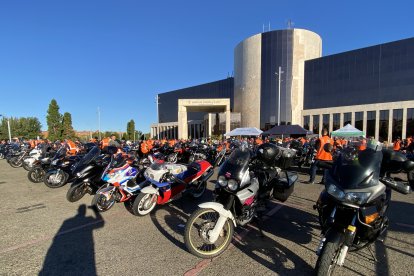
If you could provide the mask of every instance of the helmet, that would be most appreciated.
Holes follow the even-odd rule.
[[[258,147],[257,154],[257,158],[261,161],[268,165],[273,165],[280,156],[281,154],[281,150],[274,144],[268,143],[264,143]]]

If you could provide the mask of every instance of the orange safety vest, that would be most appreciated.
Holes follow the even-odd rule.
[[[317,152],[315,159],[325,161],[332,161],[332,157],[331,153],[325,151],[324,149],[324,145],[327,143],[329,143],[333,145],[333,140],[327,135],[320,138],[319,137],[320,145],[320,146]]]
[[[257,145],[262,145],[263,143],[263,141],[259,138],[255,139],[256,146]]]
[[[75,143],[73,141],[69,140],[68,139],[67,145],[69,146],[69,150],[68,153],[72,155],[76,154],[77,152],[77,147]]]
[[[395,141],[394,143],[393,150],[395,151],[399,151],[400,149],[400,141]]]
[[[109,146],[109,140],[111,139],[107,138],[104,138],[101,143],[101,147],[102,149]]]
[[[147,144],[148,143],[143,142],[142,144],[141,142],[141,151],[143,154],[147,154],[149,152],[149,148]]]

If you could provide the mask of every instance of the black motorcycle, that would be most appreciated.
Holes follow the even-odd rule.
[[[273,144],[263,144],[258,148],[256,155],[251,151],[243,147],[236,149],[222,165],[219,172],[215,190],[216,198],[215,202],[207,202],[199,205],[198,209],[191,215],[186,224],[184,238],[187,249],[196,256],[204,258],[211,258],[224,252],[231,242],[235,227],[249,223],[256,215],[260,215],[265,209],[265,200],[272,196],[281,201],[285,201],[293,191],[294,184],[298,177],[296,173],[287,172],[276,166],[282,156],[282,149]]]
[[[388,226],[387,210],[391,199],[391,190],[406,194],[411,192],[410,186],[405,182],[391,177],[391,173],[397,173],[402,171],[409,172],[414,169],[414,162],[407,160],[404,155],[390,150],[381,150],[381,144],[370,142],[366,150],[360,151],[354,148],[346,148],[339,153],[331,168],[325,173],[325,189],[321,194],[314,208],[318,210],[320,223],[322,228],[322,237],[317,252],[318,258],[316,268],[317,275],[332,275],[336,267],[343,265],[348,251],[356,251],[366,247],[378,240],[383,240]]]
[[[66,157],[66,153],[67,151],[66,147],[61,147],[56,153],[51,161],[50,166],[44,176],[43,181],[46,186],[50,188],[58,188],[64,186],[67,182],[71,182],[73,180],[74,176],[72,171],[75,164],[84,156],[80,155]]]
[[[116,153],[117,149],[114,147],[109,147],[106,149],[106,153],[102,154],[99,148],[95,146],[76,164],[72,172],[75,177],[72,183],[70,188],[68,189],[66,197],[69,202],[75,202],[79,200],[86,194],[94,195],[96,192],[105,182],[101,180],[102,174],[105,170],[111,160],[111,155]]]
[[[34,162],[32,167],[28,172],[28,180],[34,183],[39,183],[43,181],[46,171],[48,171],[50,167],[51,162],[51,158],[49,157],[44,157]]]

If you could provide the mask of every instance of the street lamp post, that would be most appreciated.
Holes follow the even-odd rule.
[[[10,120],[11,119],[7,118],[8,129],[9,139],[10,144],[12,140],[11,139],[11,133],[10,124]],[[4,117],[5,119],[6,117],[4,115],[0,114],[0,116]]]
[[[99,139],[101,142],[101,134],[100,119],[100,108],[99,106],[97,110],[98,114],[98,133]]]
[[[159,133],[160,135],[159,122],[159,97],[157,93],[155,100],[156,98],[156,102],[157,118],[157,139],[159,140],[160,138]]]

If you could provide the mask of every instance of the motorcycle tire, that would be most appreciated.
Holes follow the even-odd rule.
[[[214,246],[208,241],[206,239],[208,231],[213,229],[215,224],[220,215],[212,209],[200,208],[193,212],[187,221],[185,228],[184,238],[185,244],[190,253],[198,257],[203,258],[212,258],[217,256],[223,253],[227,248],[231,242],[233,236],[234,230],[234,224],[230,219],[226,221],[220,234],[218,240],[222,240],[221,244],[217,246],[214,242]],[[207,214],[211,214],[206,216],[203,223],[199,225],[195,225],[197,219],[201,218],[202,216]],[[196,238],[199,238],[203,245],[198,246],[194,244]],[[216,221],[212,221],[212,219],[215,215]]]
[[[329,235],[326,240],[320,254],[315,267],[316,273],[317,276],[326,276],[333,275],[335,269],[337,265],[336,262],[339,256],[341,248],[343,243],[344,237],[342,233],[337,232],[332,235]]]
[[[19,159],[16,157],[12,158],[9,161],[10,166],[14,168],[18,168],[21,167],[23,162],[17,160]]]
[[[139,216],[144,216],[148,214],[154,209],[157,204],[158,195],[157,194],[153,194],[143,193],[141,192],[135,199],[132,206],[132,211],[134,215]]]
[[[199,187],[191,187],[190,191],[190,195],[195,199],[197,199],[203,196],[205,191],[206,191],[207,183],[206,181],[205,181],[201,183]]]
[[[86,194],[86,190],[84,184],[82,183],[78,183],[80,184],[73,185],[69,188],[66,195],[66,199],[70,202],[75,202],[80,200]]]
[[[115,199],[113,195],[111,197],[109,200],[107,200],[105,195],[101,194],[98,189],[92,200],[91,205],[96,207],[99,212],[103,212],[107,211],[113,207],[115,203]]]
[[[167,162],[172,163],[177,163],[177,155],[175,154],[171,154],[167,156]]]
[[[5,159],[4,153],[0,153],[0,159]]]
[[[44,173],[43,169],[39,168],[34,168],[34,169],[28,172],[28,180],[34,183],[40,183],[42,182],[44,177]]]
[[[53,182],[49,179],[56,173],[52,172],[47,172],[49,173],[46,173],[43,179],[44,184],[48,187],[51,188],[59,188],[65,185],[68,178],[68,176],[65,172],[61,172],[61,176],[58,182],[57,180],[56,183]]]
[[[32,168],[33,167],[25,162],[23,162],[22,165],[23,169],[27,170],[25,171],[30,171]]]

